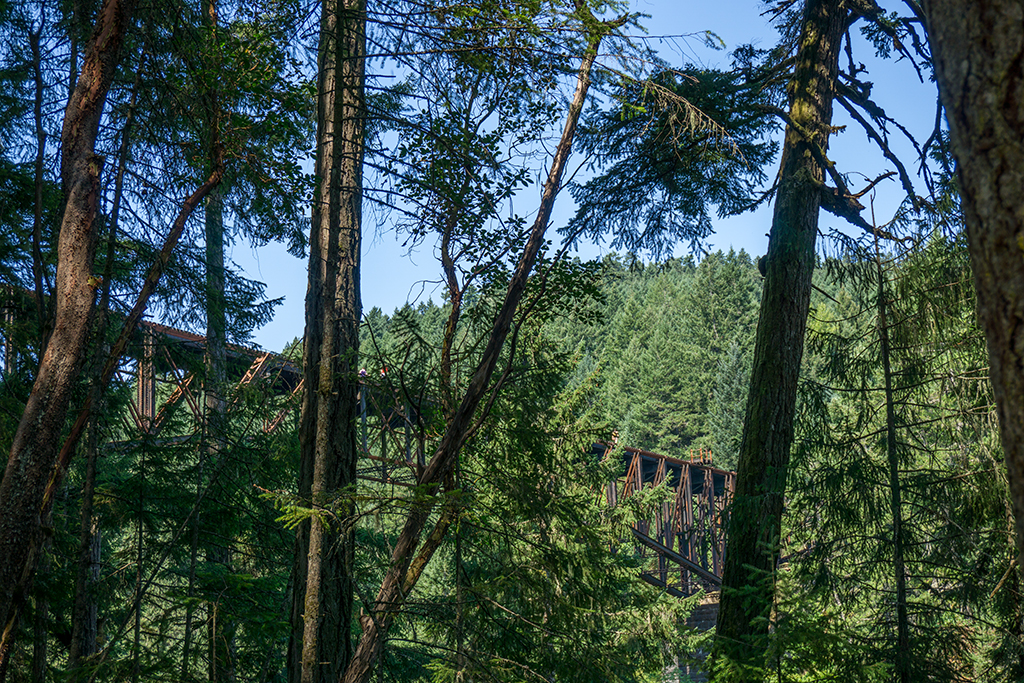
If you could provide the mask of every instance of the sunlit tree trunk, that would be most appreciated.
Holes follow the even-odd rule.
[[[361,309],[359,282],[365,114],[365,8],[363,0],[325,0],[322,5],[318,59],[318,110],[316,176],[310,239],[310,259],[303,361],[304,382],[300,428],[300,494],[309,500],[317,514],[299,530],[293,580],[292,633],[289,651],[289,682],[313,683],[336,680],[348,665],[353,595],[352,569],[354,536],[351,498],[346,497],[355,486],[357,449],[358,337]]]
[[[760,681],[774,596],[774,577],[794,420],[798,377],[802,356],[815,258],[815,244],[825,170],[819,160],[827,148],[841,41],[849,14],[842,0],[808,0],[804,10],[798,54],[791,86],[790,122],[786,131],[774,214],[765,266],[765,276],[733,506],[730,518],[728,552],[725,559],[722,594],[712,661],[715,681]]]

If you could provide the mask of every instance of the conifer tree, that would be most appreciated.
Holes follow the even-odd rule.
[[[359,335],[358,331],[361,317],[360,262],[366,105],[365,96],[366,10],[362,0],[342,0],[322,4],[317,65],[317,146],[303,358],[304,382],[300,431],[301,451],[299,491],[318,511],[341,494],[350,496],[356,480]],[[292,633],[289,648],[288,680],[315,683],[340,679],[350,662],[354,536],[351,524],[352,507],[349,502],[335,515],[315,514],[299,531],[293,575]]]
[[[786,547],[793,572],[783,580],[777,622],[778,652],[787,653],[783,670],[829,672],[842,678],[869,680],[879,677],[912,680],[923,675],[935,680],[999,678],[975,653],[993,656],[992,646],[983,644],[999,630],[989,630],[1001,617],[988,598],[1006,567],[983,558],[1004,556],[1006,539],[1000,527],[1004,481],[993,465],[988,392],[978,378],[984,367],[984,353],[971,314],[973,300],[962,236],[934,233],[924,245],[886,254],[869,242],[829,266],[841,282],[833,300],[817,302],[809,336],[810,352],[819,359],[816,376],[806,381],[791,483],[792,499]],[[835,641],[814,635],[826,628]]]

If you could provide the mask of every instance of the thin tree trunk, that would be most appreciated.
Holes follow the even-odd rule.
[[[725,558],[722,595],[711,664],[715,681],[758,681],[765,664],[766,643],[774,596],[774,575],[793,429],[798,377],[802,356],[814,265],[821,192],[825,172],[818,160],[827,148],[840,47],[849,14],[842,0],[808,0],[805,7],[798,54],[792,83],[790,117],[783,148],[782,164],[766,263],[766,269],[732,513],[729,518],[729,550]]]
[[[356,480],[358,392],[358,333],[361,316],[360,277],[361,213],[365,118],[365,0],[325,0],[322,7],[318,61],[318,112],[316,186],[313,205],[303,367],[306,378],[301,411],[300,438],[301,447],[300,492],[318,510],[331,507],[331,513],[317,514],[300,532],[295,570],[293,618],[302,617],[301,647],[295,652],[299,626],[294,620],[288,680],[315,683],[336,680],[349,664],[353,594],[352,571],[354,547],[351,494]]]
[[[220,599],[207,602],[207,638],[208,660],[208,680],[212,683],[232,683],[236,680],[234,661],[235,644],[234,639],[236,625]],[[221,564],[230,572],[231,552],[229,548],[215,546],[210,549],[207,556],[207,564]]]
[[[145,464],[144,456],[140,461],[140,476],[141,480],[136,511],[137,516],[136,581],[135,593],[137,602],[134,612],[134,632],[132,652],[132,683],[139,683],[141,675],[141,619],[142,609],[141,604],[143,588],[144,535],[143,530],[143,520],[144,504],[142,493],[145,489]]]
[[[65,116],[62,137],[62,180],[66,201],[58,243],[58,264],[55,283],[55,326],[40,363],[38,373],[16,433],[0,488],[0,627],[5,633],[13,630],[19,606],[35,569],[40,541],[45,492],[55,465],[70,398],[84,359],[94,301],[93,261],[97,240],[96,217],[100,191],[99,180],[103,160],[93,152],[107,92],[114,75],[135,0],[106,0],[101,8],[83,67]],[[7,651],[0,652],[0,670],[3,666]]]
[[[924,0],[935,70],[955,156],[978,304],[978,315],[987,340],[992,382],[1014,513],[1018,563],[1024,561],[1024,371],[1024,215],[1021,211],[1020,187],[1024,187],[1024,95],[1024,3],[1020,0]]]
[[[204,451],[202,456],[210,463],[218,462],[227,427],[226,421],[227,403],[225,399],[227,354],[226,341],[225,249],[223,188],[219,187],[211,191],[206,201],[205,217],[206,295],[206,334],[204,395],[205,411],[201,447]],[[232,680],[234,676],[231,653],[233,626],[228,611],[223,609],[219,600],[207,604],[208,680],[212,683]],[[210,170],[217,168],[223,157],[221,134],[222,114],[217,80],[212,78],[207,84],[205,113],[207,132],[209,136],[208,153]],[[215,0],[203,0],[204,29],[207,33],[205,63],[209,72],[216,73],[220,67],[217,5]],[[230,547],[211,545],[207,550],[207,561],[229,567],[231,559]]]
[[[892,524],[893,566],[896,594],[897,639],[895,651],[895,679],[901,683],[907,683],[911,680],[910,661],[909,621],[908,616],[901,495],[897,443],[895,403],[890,352],[890,344],[884,274],[876,238],[876,263],[878,275],[878,327],[885,386],[886,412],[886,451],[889,477]]]
[[[68,32],[69,42],[69,62],[68,85],[68,96],[69,102],[73,94],[77,84],[78,74],[78,61],[79,43],[78,38],[80,25],[84,23],[82,4],[80,0],[75,0],[71,5],[71,19]]]
[[[99,563],[99,537],[94,511],[94,503],[100,430],[98,420],[92,419],[86,449],[86,472],[82,490],[82,498],[80,515],[79,550],[76,580],[75,598],[72,615],[72,636],[69,654],[68,668],[72,682],[86,678],[83,669],[83,662],[96,653],[96,622],[98,614],[96,599],[93,591],[98,579]]]
[[[453,521],[456,514],[443,514],[419,551],[420,539],[434,505],[439,487],[451,475],[462,446],[475,430],[474,421],[478,407],[489,391],[492,378],[530,274],[543,243],[550,216],[572,146],[580,113],[586,101],[592,70],[600,43],[605,34],[625,20],[599,23],[584,5],[579,4],[578,15],[586,27],[588,43],[578,72],[576,88],[544,188],[538,213],[501,306],[493,322],[493,328],[478,366],[460,403],[446,427],[437,451],[419,477],[419,483],[428,485],[427,498],[410,512],[393,550],[390,567],[379,589],[370,619],[364,621],[364,630],[351,662],[341,679],[342,683],[367,683],[381,652],[384,640],[392,622]]]
[[[190,681],[191,651],[191,645],[194,628],[194,608],[192,599],[195,594],[201,522],[202,513],[198,503],[204,494],[204,478],[206,462],[206,454],[205,449],[201,449],[197,475],[195,512],[191,524],[189,566],[187,589],[186,618],[184,628],[183,639],[182,662],[180,677],[183,683]]]
[[[465,675],[466,662],[465,649],[465,598],[462,578],[463,570],[462,539],[461,524],[455,530],[455,564],[456,604],[455,627],[456,651],[456,672],[455,679],[456,683],[462,683]],[[455,490],[461,490],[462,482],[460,462],[461,458],[457,458],[454,476]]]
[[[48,324],[48,317],[45,304],[46,294],[44,287],[44,267],[42,251],[42,224],[43,204],[45,148],[46,135],[43,126],[42,104],[44,97],[44,82],[42,74],[42,57],[40,42],[43,25],[38,30],[28,35],[33,59],[33,72],[35,83],[34,120],[37,146],[35,164],[34,191],[34,209],[32,243],[34,294],[40,343],[40,352],[45,349],[49,335]]]
[[[31,669],[30,683],[44,683],[47,669],[47,638],[49,623],[49,601],[43,586],[38,584],[35,586],[33,624],[33,641]],[[40,563],[39,573],[44,577],[50,573],[51,565],[49,554],[51,550],[51,543],[47,542],[43,551],[44,556]]]

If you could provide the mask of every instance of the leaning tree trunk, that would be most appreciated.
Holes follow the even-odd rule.
[[[79,551],[74,602],[72,613],[72,641],[69,647],[67,669],[71,683],[79,683],[87,678],[83,663],[97,652],[98,624],[98,606],[95,588],[99,581],[101,544],[98,524],[94,514],[94,503],[101,425],[97,415],[102,412],[102,407],[88,419],[88,435],[86,449],[86,470],[81,496],[79,539]],[[102,289],[97,314],[96,338],[105,340],[110,319],[109,312],[110,292],[118,238],[119,216],[123,198],[123,185],[130,147],[130,137],[141,79],[137,71],[133,85],[119,151],[107,240]],[[102,370],[104,362],[104,345],[98,343],[93,350],[89,395],[91,403],[101,404],[102,400]]]
[[[16,433],[0,488],[0,627],[7,635],[14,630],[17,607],[24,599],[25,579],[33,575],[42,534],[40,513],[47,484],[54,469],[72,390],[76,383],[85,353],[94,301],[95,280],[91,277],[97,238],[96,216],[100,192],[100,173],[103,161],[94,150],[106,95],[116,69],[135,0],[106,0],[101,8],[80,76],[66,111],[61,140],[62,181],[66,202],[58,243],[58,264],[55,282],[55,325],[41,360],[38,373]],[[6,650],[0,654],[0,669],[3,665]]]
[[[421,540],[441,485],[453,473],[461,449],[475,430],[477,409],[490,392],[497,389],[490,384],[530,274],[542,246],[550,217],[572,147],[579,117],[587,98],[593,68],[602,39],[609,31],[625,22],[624,18],[609,22],[598,22],[585,5],[579,2],[577,12],[587,31],[587,46],[578,71],[576,87],[543,190],[538,213],[496,316],[485,348],[468,386],[445,429],[436,452],[417,479],[427,496],[412,507],[393,549],[389,568],[379,588],[371,614],[362,621],[363,634],[340,683],[367,683],[380,655],[390,626],[458,514],[453,503],[446,505],[434,527],[425,539]]]
[[[987,338],[990,369],[1015,520],[1018,559],[1024,559],[1024,215],[1020,191],[1024,184],[1024,63],[1024,3],[1020,0],[925,0],[931,46],[940,93],[946,113],[955,158],[978,301],[978,315]]]
[[[784,143],[781,170],[766,262],[765,276],[733,506],[729,523],[729,550],[725,559],[722,594],[712,664],[716,681],[760,680],[774,595],[774,568],[777,555],[787,472],[792,441],[798,376],[801,363],[815,259],[815,243],[825,168],[819,162],[827,148],[840,46],[848,15],[843,0],[808,0],[804,11],[799,48],[792,84],[790,118]]]
[[[300,494],[317,510],[332,508],[304,524],[298,534],[293,579],[292,632],[288,658],[290,682],[313,683],[334,681],[347,666],[351,651],[350,632],[353,598],[352,568],[354,547],[351,498],[344,498],[355,485],[357,452],[358,336],[361,316],[360,261],[362,177],[365,119],[365,0],[323,0],[318,65],[318,110],[316,186],[313,204],[303,363],[304,387],[300,423]]]

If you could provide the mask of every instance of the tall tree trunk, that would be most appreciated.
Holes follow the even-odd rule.
[[[47,664],[47,639],[50,616],[49,603],[44,586],[36,584],[34,588],[33,641],[30,682],[35,683],[44,683],[46,678]],[[44,555],[39,564],[39,572],[45,580],[46,576],[51,570],[50,553],[52,549],[50,542],[45,542],[43,551]]]
[[[733,506],[729,524],[729,546],[724,565],[722,594],[711,667],[716,681],[760,680],[774,596],[774,576],[793,430],[798,376],[802,357],[814,265],[818,218],[825,170],[819,161],[827,148],[840,47],[849,14],[842,0],[808,0],[805,6],[798,54],[791,86],[790,123],[787,127],[766,264],[765,276]]]
[[[223,203],[220,190],[214,190],[208,198],[205,219],[207,282],[207,327],[205,365],[205,416],[201,456],[211,468],[219,462],[227,426],[227,403],[225,399],[227,351],[226,344],[226,316]],[[210,683],[234,679],[231,651],[233,627],[228,611],[221,608],[219,601],[207,603],[208,670]],[[215,542],[207,547],[207,561],[222,565],[230,572],[231,548]],[[197,512],[194,539],[197,543],[200,536],[199,521],[201,517]],[[215,497],[212,504],[218,506]]]
[[[978,315],[987,339],[992,382],[1013,507],[1019,565],[1024,559],[1024,356],[1024,214],[1021,210],[1020,188],[1024,186],[1024,34],[1024,3],[1020,0],[924,0],[930,43],[942,102],[946,111],[957,169],[978,303]]]
[[[79,545],[74,604],[72,614],[72,637],[69,650],[68,669],[72,682],[88,679],[83,662],[97,652],[97,624],[98,610],[94,590],[99,578],[100,541],[97,523],[94,513],[94,502],[99,450],[99,437],[100,427],[95,416],[90,423],[86,447],[86,472],[81,494],[82,498],[80,513]]]
[[[206,335],[204,395],[205,411],[201,449],[205,451],[202,455],[212,467],[219,462],[227,427],[226,421],[227,405],[225,398],[227,372],[225,270],[225,242],[223,188],[219,187],[211,191],[206,200],[205,218],[206,294]],[[208,679],[212,682],[233,680],[231,641],[234,629],[227,611],[221,609],[219,601],[207,603]],[[205,113],[207,120],[209,171],[218,168],[223,158],[221,134],[222,116],[218,83],[214,77],[207,84]],[[204,60],[209,72],[217,74],[221,64],[219,49],[217,4],[215,0],[204,0],[203,7],[206,53]],[[207,550],[207,560],[229,567],[231,556],[230,547],[211,545]],[[200,518],[197,514],[196,529]]]
[[[204,494],[205,483],[204,478],[206,462],[205,451],[201,451],[197,475],[195,512],[192,517],[190,539],[189,571],[188,575],[186,595],[188,599],[186,605],[186,615],[182,643],[182,663],[180,673],[180,678],[183,683],[190,681],[191,651],[194,628],[194,610],[193,601],[196,583],[201,522],[201,516],[200,501]]]
[[[342,683],[367,683],[380,654],[389,628],[458,514],[453,504],[446,505],[434,527],[421,544],[421,537],[436,501],[435,497],[443,482],[449,481],[463,446],[475,431],[477,410],[489,393],[499,388],[490,385],[529,277],[541,248],[566,164],[570,155],[579,117],[587,98],[592,70],[602,38],[610,31],[624,22],[625,18],[610,22],[598,22],[583,3],[577,3],[577,15],[586,28],[587,46],[578,71],[576,88],[543,190],[537,216],[493,324],[486,346],[468,387],[446,427],[437,450],[419,477],[419,483],[426,486],[427,497],[410,511],[393,551],[389,569],[380,586],[371,615],[363,621],[363,632],[351,662],[341,679]]]
[[[47,293],[44,289],[44,265],[42,251],[42,231],[45,176],[45,144],[46,138],[43,122],[42,108],[45,92],[40,41],[43,28],[42,23],[36,32],[30,33],[29,39],[33,60],[33,73],[35,85],[34,117],[37,149],[36,150],[34,184],[34,210],[32,239],[33,277],[35,289],[34,294],[40,343],[40,353],[46,346],[49,334],[47,308],[45,304]]]
[[[114,75],[135,0],[106,0],[101,8],[83,67],[65,114],[62,136],[62,181],[66,202],[58,243],[58,264],[55,282],[55,326],[40,363],[38,373],[16,433],[0,488],[0,630],[11,631],[29,579],[34,572],[41,538],[41,510],[47,485],[55,466],[70,398],[84,358],[94,300],[93,260],[97,241],[96,217],[100,191],[99,180],[103,160],[93,152],[107,92]]]
[[[83,484],[80,527],[78,569],[76,579],[75,601],[72,616],[72,639],[69,656],[68,667],[73,682],[83,680],[87,677],[80,671],[85,661],[97,652],[97,631],[98,605],[94,591],[99,580],[101,540],[98,524],[93,511],[99,447],[99,424],[94,420],[90,427],[87,449],[86,480]]]
[[[289,652],[289,682],[316,683],[336,680],[347,666],[351,651],[350,626],[352,617],[354,530],[351,524],[352,502],[344,502],[356,483],[358,391],[358,333],[361,316],[360,263],[362,176],[366,106],[365,97],[365,0],[324,0],[322,7],[318,61],[318,109],[316,185],[313,203],[303,362],[305,380],[300,423],[300,492],[317,510],[330,506],[333,511],[316,516],[299,531],[294,579],[292,637]]]
[[[876,262],[878,278],[878,328],[885,387],[886,413],[886,436],[885,443],[889,477],[892,524],[893,571],[896,591],[897,640],[894,654],[895,680],[901,683],[907,683],[911,680],[909,624],[907,600],[906,573],[904,555],[905,542],[903,528],[899,460],[896,427],[896,417],[887,305],[884,273],[876,239]]]
[[[140,463],[140,476],[141,480],[137,502],[136,575],[134,621],[132,655],[132,670],[131,679],[132,683],[140,683],[141,671],[141,638],[142,628],[141,623],[143,591],[144,538],[143,525],[144,502],[142,493],[145,489],[145,463],[144,458]]]

